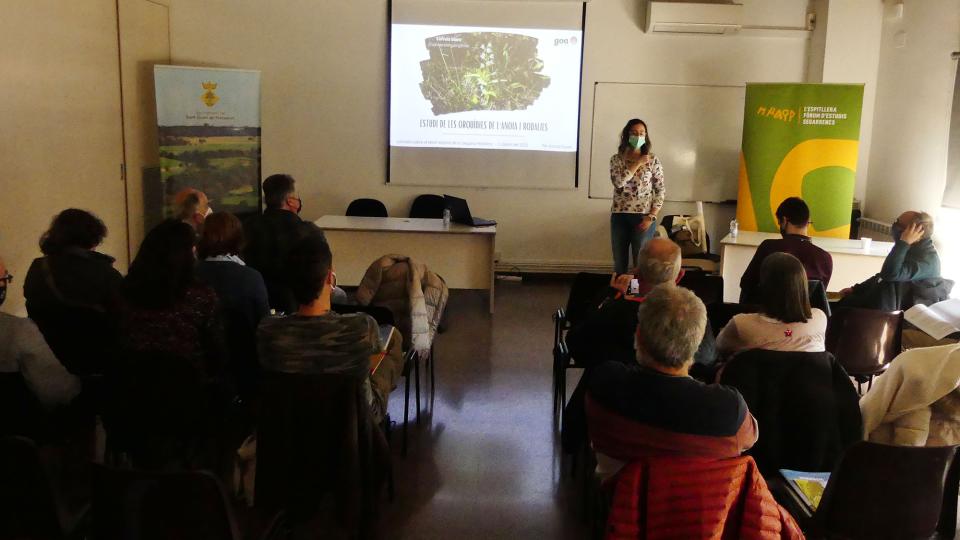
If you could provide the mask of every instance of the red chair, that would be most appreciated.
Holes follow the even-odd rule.
[[[867,383],[869,389],[875,376],[885,371],[888,365],[901,351],[901,338],[903,322],[903,311],[887,312],[862,308],[836,307],[828,323],[826,338],[826,350],[834,355],[848,373],[857,381],[858,393],[862,394],[862,384]]]

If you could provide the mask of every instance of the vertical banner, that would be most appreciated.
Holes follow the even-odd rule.
[[[802,197],[810,207],[812,224],[809,232],[815,236],[849,238],[849,233],[857,163],[863,92],[863,84],[747,84],[739,178],[737,217],[742,230],[779,232],[774,210],[788,197]]]
[[[160,173],[164,197],[165,215],[169,217],[173,197],[184,188],[195,188],[205,193],[212,209],[240,214],[258,212],[260,208],[260,72],[256,71],[157,65],[154,70],[159,139]]]

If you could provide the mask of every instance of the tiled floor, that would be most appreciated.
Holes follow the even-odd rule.
[[[566,301],[568,282],[519,283],[499,281],[496,290],[496,315],[488,315],[486,296],[472,292],[455,292],[448,307],[447,332],[437,337],[436,392],[432,412],[425,412],[420,428],[412,427],[409,453],[406,458],[399,457],[399,425],[394,440],[397,494],[395,502],[384,505],[381,526],[384,538],[432,539],[472,539],[583,538],[587,536],[569,479],[562,483],[551,406],[552,400],[550,343],[552,338],[551,311]],[[402,420],[402,386],[391,396],[391,415]]]

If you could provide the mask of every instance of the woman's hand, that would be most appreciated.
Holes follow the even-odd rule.
[[[647,231],[654,221],[654,217],[649,214],[645,214],[641,222],[637,226],[640,231]]]
[[[639,170],[647,165],[651,160],[650,155],[641,155],[638,159],[634,160],[630,158],[626,157],[624,159],[628,169],[632,174],[636,174]]]

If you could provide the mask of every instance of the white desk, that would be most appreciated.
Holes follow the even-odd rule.
[[[831,254],[833,261],[833,271],[829,285],[829,292],[835,292],[860,282],[879,272],[886,256],[893,247],[893,243],[873,241],[869,251],[863,249],[861,240],[813,237],[813,243]],[[721,262],[721,272],[724,282],[724,302],[739,302],[741,277],[752,259],[758,246],[763,240],[783,237],[779,234],[747,231],[741,231],[735,239],[728,234],[722,241]]]
[[[448,287],[454,289],[481,289],[489,291],[490,314],[494,309],[494,262],[496,226],[477,228],[452,223],[445,228],[441,219],[355,217],[327,215],[314,222],[323,230],[333,253],[333,259],[339,285],[357,286],[370,264],[384,255],[393,254],[405,255],[423,263],[431,270],[443,277]]]

